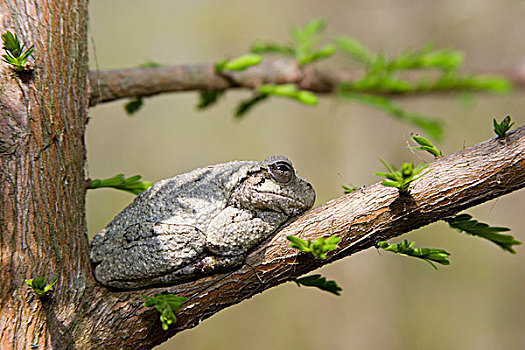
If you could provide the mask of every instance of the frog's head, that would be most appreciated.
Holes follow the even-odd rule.
[[[286,157],[274,155],[268,158],[254,166],[247,172],[246,177],[242,180],[234,191],[231,200],[242,207],[252,210],[267,210],[284,213],[288,216],[295,216],[309,209],[313,206],[315,199],[315,192],[311,184],[297,175],[291,162]]]

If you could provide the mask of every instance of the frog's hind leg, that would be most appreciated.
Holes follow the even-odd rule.
[[[156,277],[150,280],[155,284],[173,284],[180,283],[187,280],[194,280],[206,275],[225,272],[237,267],[243,263],[245,259],[245,255],[239,255],[235,256],[207,256],[197,260],[196,262],[164,275]]]
[[[175,271],[182,271],[173,279],[168,278],[167,282],[180,279],[179,275],[186,273],[185,268],[194,264],[205,251],[205,234],[193,226],[162,223],[151,223],[145,222],[128,227],[122,235],[128,242],[116,242],[104,248],[108,251],[102,257],[101,262],[95,266],[95,275],[98,281],[107,286],[126,289],[131,288],[139,288],[153,284],[156,284],[166,276],[170,276]]]

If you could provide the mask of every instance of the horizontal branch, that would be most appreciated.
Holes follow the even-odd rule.
[[[320,71],[310,66],[299,67],[294,60],[283,58],[266,58],[260,64],[240,72],[224,72],[220,74],[215,73],[213,64],[194,64],[154,68],[135,68],[116,70],[96,71],[90,73],[90,106],[125,98],[146,97],[169,92],[221,90],[237,88],[253,89],[263,84],[275,84],[296,83],[300,88],[318,93],[333,93],[341,82],[351,82],[363,76],[363,71],[347,72],[343,71],[335,72]],[[494,71],[478,72],[490,74],[495,73],[510,80],[518,88],[525,88],[525,70],[514,69],[505,71]],[[433,92],[412,92],[407,95],[437,93],[448,93],[452,91],[437,91]]]
[[[401,196],[396,189],[375,184],[328,202],[305,213],[284,227],[272,238],[260,246],[249,255],[244,266],[227,274],[209,276],[195,281],[169,287],[135,291],[112,291],[90,281],[91,288],[86,291],[78,323],[74,331],[82,335],[83,343],[95,348],[117,345],[121,347],[143,349],[161,343],[178,332],[195,326],[202,320],[225,308],[282,283],[293,279],[326,264],[371,247],[378,241],[394,237],[455,214],[465,209],[525,187],[525,126],[511,133],[504,139],[492,139],[449,156],[438,159],[429,166],[430,171],[411,185],[410,194]],[[177,312],[177,322],[164,332],[161,327],[156,310],[142,306],[141,294],[151,294],[166,291],[189,298]],[[289,248],[286,235],[294,235],[305,239],[326,236],[337,234],[341,237],[340,248],[328,254],[328,260],[318,259]]]

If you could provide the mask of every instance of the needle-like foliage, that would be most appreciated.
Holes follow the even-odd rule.
[[[486,239],[499,246],[504,250],[514,254],[516,253],[512,246],[519,245],[522,243],[516,240],[513,236],[499,233],[510,231],[510,229],[506,227],[492,227],[487,224],[479,222],[471,217],[469,214],[461,214],[445,219],[451,228],[453,228],[460,232],[461,232]]]
[[[441,249],[427,248],[415,248],[415,242],[409,242],[408,240],[404,240],[400,243],[390,244],[385,241],[381,241],[376,243],[376,247],[383,250],[402,255],[407,256],[418,258],[424,260],[437,269],[434,263],[438,263],[444,265],[450,265],[448,258],[450,254],[446,251]]]
[[[173,294],[165,293],[156,293],[153,297],[149,297],[143,294],[142,297],[147,300],[143,303],[145,307],[154,307],[160,314],[160,321],[161,321],[163,330],[167,330],[169,327],[169,325],[176,323],[177,319],[174,312],[181,308],[182,304],[188,299],[186,298],[177,296]]]

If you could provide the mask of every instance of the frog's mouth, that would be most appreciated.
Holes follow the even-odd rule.
[[[258,172],[245,179],[237,189],[244,193],[236,198],[241,206],[254,209],[272,211],[284,214],[288,216],[295,216],[309,209],[313,206],[315,199],[315,192],[311,184],[297,176],[290,182],[285,184],[279,183],[273,179],[267,172]]]
[[[253,205],[263,209],[271,210],[289,215],[296,215],[311,208],[315,201],[315,192],[309,183],[309,188],[305,188],[300,191],[282,191],[278,192],[257,188],[255,189]],[[296,195],[300,192],[300,196]]]

